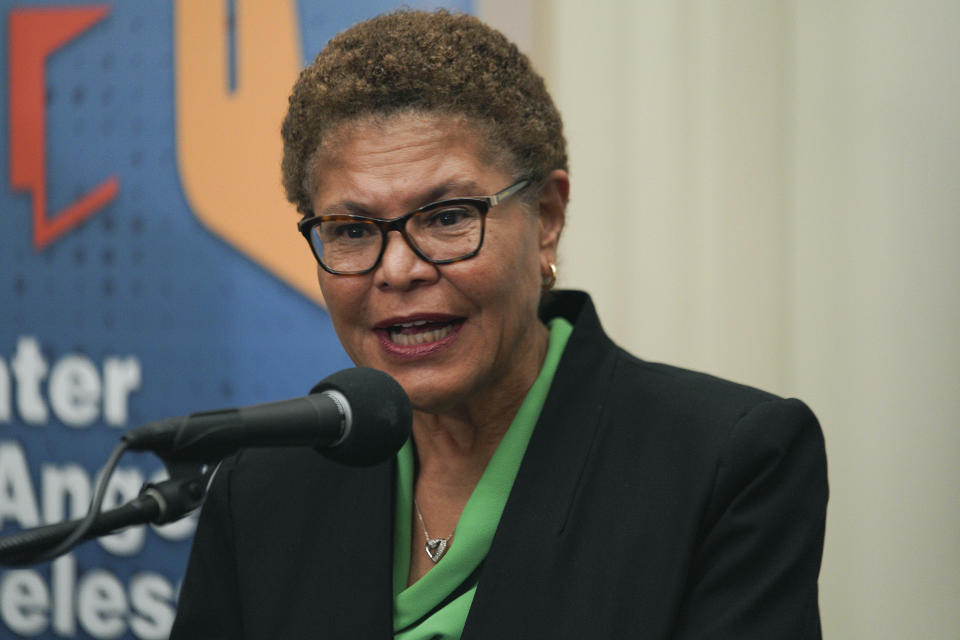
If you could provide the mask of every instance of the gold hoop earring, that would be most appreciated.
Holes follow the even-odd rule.
[[[542,289],[545,291],[552,289],[556,283],[557,279],[557,269],[555,263],[550,263],[549,266],[550,272],[548,275],[544,275],[542,279]]]

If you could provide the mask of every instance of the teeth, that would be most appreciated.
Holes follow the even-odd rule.
[[[413,322],[403,323],[396,326],[407,328],[417,326],[421,326],[427,324],[428,320],[418,320]]]
[[[390,329],[389,334],[391,341],[400,346],[411,346],[430,343],[440,340],[449,335],[453,330],[453,325],[446,325],[436,329],[412,334],[403,334],[400,329]],[[419,321],[415,323],[400,325],[398,327],[415,326],[419,326],[427,323],[424,321]]]

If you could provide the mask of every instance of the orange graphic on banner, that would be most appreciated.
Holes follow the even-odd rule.
[[[32,197],[33,231],[33,245],[38,251],[48,246],[99,210],[116,197],[119,184],[117,176],[111,176],[91,191],[52,216],[48,216],[46,195],[45,63],[50,54],[106,16],[110,9],[100,6],[48,9],[16,9],[9,13],[10,153],[10,178],[12,189],[29,191]]]
[[[316,280],[316,263],[295,226],[299,215],[284,197],[280,180],[281,144],[279,133],[289,94],[301,64],[299,30],[293,0],[262,2],[235,0],[236,86],[232,91],[229,86],[229,42],[227,2],[176,1],[175,9],[175,57],[177,152],[179,170],[184,192],[195,215],[209,230],[310,299],[323,304]]]

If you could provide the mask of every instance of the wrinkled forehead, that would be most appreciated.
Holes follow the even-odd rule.
[[[444,154],[452,149],[472,155],[477,162],[508,174],[514,174],[516,164],[508,151],[490,138],[491,128],[461,115],[431,112],[406,111],[387,115],[373,114],[349,120],[332,127],[327,133],[309,160],[305,180],[306,191],[315,199],[323,186],[325,174],[349,167],[359,159],[367,163],[376,163],[379,157],[387,162],[405,154],[412,156],[434,154],[438,163],[442,163]]]

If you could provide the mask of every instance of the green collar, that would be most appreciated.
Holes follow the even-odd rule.
[[[476,588],[477,570],[486,556],[527,446],[545,401],[565,346],[574,328],[566,319],[559,317],[549,321],[550,334],[547,351],[542,368],[462,512],[456,529],[455,542],[437,564],[417,582],[407,587],[410,562],[414,458],[412,442],[408,441],[398,453],[393,574],[395,639],[414,640],[418,638],[459,638]]]

